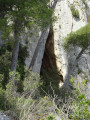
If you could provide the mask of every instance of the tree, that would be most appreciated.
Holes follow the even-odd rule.
[[[72,32],[69,34],[68,35],[65,39],[64,46],[65,49],[68,50],[69,50],[71,45],[73,46],[77,46],[81,48],[81,50],[79,54],[77,56],[71,69],[69,72],[69,73],[65,81],[63,88],[69,88],[70,81],[69,83],[69,81],[72,75],[73,76],[74,75],[74,71],[76,66],[77,65],[80,58],[87,48],[89,47],[90,43],[90,23],[89,23],[83,27],[75,32]]]
[[[49,0],[12,0],[14,1],[10,0],[0,0],[1,13],[0,15],[4,17],[1,17],[0,24],[2,32],[3,37],[4,35],[4,39],[6,39],[11,40],[10,33],[13,32],[13,36],[14,48],[12,54],[12,60],[11,67],[11,71],[16,71],[17,62],[18,60],[18,56],[20,40],[20,34],[24,32],[25,31],[25,27],[26,27],[30,30],[31,30],[33,25],[40,26],[40,27],[44,27],[50,23],[51,18],[52,14],[52,11],[49,7],[48,9],[47,2],[48,4]]]

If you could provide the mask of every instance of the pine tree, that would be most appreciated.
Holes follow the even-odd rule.
[[[16,69],[18,58],[19,49],[20,39],[20,34],[24,32],[25,31],[25,27],[27,27],[30,31],[33,25],[34,25],[38,26],[43,27],[47,26],[50,22],[52,14],[52,11],[49,7],[48,9],[47,2],[48,4],[49,0],[12,0],[14,1],[10,0],[0,0],[0,11],[1,9],[0,18],[1,18],[0,21],[0,26],[2,33],[3,37],[1,38],[9,40],[11,39],[10,34],[12,32],[13,32],[13,36],[14,48],[12,54],[12,60],[11,67],[11,71],[16,71]]]

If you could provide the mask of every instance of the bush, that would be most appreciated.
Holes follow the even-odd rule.
[[[30,119],[29,118],[33,120],[35,120],[45,118],[48,116],[48,113],[55,111],[56,108],[53,107],[55,107],[52,101],[49,97],[46,96],[41,98],[39,94],[39,93],[38,89],[41,84],[39,80],[40,80],[40,76],[36,73],[30,72],[32,71],[27,71],[25,77],[23,85],[24,89],[23,88],[24,92],[22,94],[18,94],[17,90],[18,88],[17,84],[20,79],[20,75],[16,72],[11,72],[9,76],[11,76],[11,78],[8,84],[7,83],[7,88],[5,92],[5,99],[8,109],[14,113],[15,113],[15,116],[12,117],[15,117],[15,120],[23,120],[21,119],[26,120]],[[14,78],[12,81],[12,77],[14,74]],[[12,116],[12,115],[10,112],[9,114]]]
[[[70,32],[72,33],[68,34],[66,38],[64,38],[65,42],[64,40],[64,48],[68,50],[71,45],[76,46],[78,46],[84,49],[86,49],[90,43],[90,23],[88,23],[88,24],[81,28],[75,32]]]
[[[23,84],[23,88],[24,92],[26,95],[26,96],[30,95],[37,98],[39,97],[38,89],[42,83],[41,81],[40,83],[40,78],[39,74],[35,73],[34,73],[30,70],[26,72],[25,77]]]
[[[73,17],[78,18],[79,18],[79,12],[76,8],[75,10],[75,6],[73,5],[70,6],[70,7]]]
[[[13,116],[14,120],[30,120],[28,119],[35,120],[55,120],[56,118],[56,116],[61,119],[81,120],[89,120],[90,116],[90,111],[89,113],[88,108],[90,104],[90,100],[88,100],[82,92],[82,89],[86,87],[87,81],[88,80],[84,80],[82,83],[78,83],[78,90],[75,86],[73,82],[73,78],[70,79],[70,81],[74,87],[75,88],[76,88],[71,94],[72,96],[69,94],[63,98],[61,96],[57,96],[53,91],[53,94],[55,95],[53,95],[46,93],[46,96],[43,97],[39,94],[37,94],[38,88],[40,85],[40,76],[35,73],[31,72],[32,71],[27,71],[27,73],[26,73],[23,85],[24,87],[24,91],[22,94],[18,94],[17,89],[17,84],[20,79],[20,75],[17,73],[11,72],[10,75],[11,76],[15,73],[13,81],[12,80],[7,84],[7,88],[4,92],[1,88],[0,91],[0,109],[7,108],[4,110],[8,110],[8,108],[11,112],[7,113],[12,116]],[[52,89],[54,92],[54,89],[52,88]],[[82,85],[83,87],[80,86]]]
[[[5,92],[0,86],[0,109],[2,110],[6,110],[4,109],[5,107]]]
[[[7,42],[1,46],[0,49],[0,74],[3,75],[2,84],[2,86],[5,90],[6,88],[6,86],[8,82],[9,77],[9,73],[11,64],[12,54],[13,42]],[[25,74],[25,60],[28,55],[27,47],[25,46],[20,45],[19,52],[18,61],[17,70],[20,74],[20,80],[21,80],[19,84],[18,82],[18,87],[19,85],[18,90],[20,92],[24,91],[22,89],[22,85],[21,84],[24,78]],[[1,80],[0,82],[1,84]]]
[[[83,4],[86,4],[86,0],[82,0]]]
[[[7,50],[6,49],[5,54],[4,52],[1,56],[0,54],[0,74],[3,75],[2,84],[2,86],[5,90],[6,86],[7,82],[8,83],[9,76],[9,72],[11,61],[11,52]],[[2,49],[1,50],[2,52]]]
[[[45,90],[45,92],[49,93],[49,94],[53,94],[52,88],[54,89],[56,94],[59,94],[60,93],[59,83],[63,81],[63,76],[62,75],[60,75],[59,71],[57,70],[57,68],[53,67],[52,69],[48,69],[48,70],[43,70],[43,77],[42,78],[43,79],[43,86],[42,87]],[[51,87],[53,87],[51,88]]]
[[[76,86],[73,81],[73,77],[70,81],[70,82],[74,84],[73,85],[76,89],[73,93],[74,98],[73,101],[72,105],[73,107],[73,111],[72,115],[68,116],[74,120],[77,120],[75,119],[80,120],[89,120],[90,118],[90,111],[88,109],[90,106],[90,99],[86,98],[85,94],[81,92],[86,89],[87,81],[88,80],[84,80],[80,83],[79,81],[77,85],[78,87],[77,89]]]

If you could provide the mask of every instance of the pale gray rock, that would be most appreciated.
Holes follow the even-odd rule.
[[[0,120],[11,120],[8,116],[1,112],[0,113]]]

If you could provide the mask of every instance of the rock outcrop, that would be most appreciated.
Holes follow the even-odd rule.
[[[74,64],[76,58],[82,49],[78,47],[78,46],[74,48],[68,53],[63,49],[63,38],[67,36],[70,32],[75,31],[84,26],[87,24],[87,17],[86,13],[85,4],[81,1],[83,0],[60,0],[57,3],[55,11],[55,16],[57,16],[57,20],[54,24],[53,26],[54,36],[54,50],[56,58],[56,62],[58,70],[60,71],[63,76],[64,80],[66,79],[71,69]],[[90,47],[88,47],[84,54],[83,53],[79,60],[79,61],[74,71],[75,72],[73,78],[74,76],[74,79],[75,83],[83,81],[84,79],[88,79],[87,89],[87,96],[90,96],[90,93],[88,91],[90,91],[90,56],[89,51],[90,53]],[[72,5],[74,5],[77,10],[78,10],[79,14],[79,18],[77,18],[73,17],[70,7]],[[79,70],[81,70],[81,73],[79,73]]]
[[[8,116],[1,112],[0,113],[0,120],[11,120]]]
[[[72,50],[68,53],[66,52],[63,47],[63,38],[67,36],[70,32],[75,31],[79,29],[87,24],[86,3],[89,9],[89,1],[87,0],[85,4],[82,0],[58,0],[56,5],[55,8],[54,12],[54,16],[56,16],[57,20],[53,23],[52,32],[53,30],[52,38],[51,36],[53,45],[51,43],[51,45],[52,46],[47,45],[47,47],[49,46],[50,53],[52,54],[52,52],[55,58],[54,60],[57,60],[54,63],[56,63],[57,68],[60,73],[63,76],[64,82],[67,77],[71,69],[74,64],[76,58],[80,52],[81,50],[81,48],[77,46],[78,47],[72,48]],[[84,54],[83,53],[79,60],[79,61],[74,71],[75,72],[73,78],[74,76],[74,80],[77,84],[78,79],[80,81],[78,82],[85,80],[83,79],[88,79],[87,90],[87,95],[89,94],[90,97],[90,93],[88,92],[90,89],[90,53],[90,47],[88,47]],[[34,71],[40,73],[41,66],[42,62],[43,55],[45,50],[45,46],[46,40],[48,37],[49,32],[49,28],[46,33],[45,35],[44,33],[44,39],[42,39],[43,44],[41,44],[40,49],[40,50],[38,53],[34,67]],[[38,46],[32,41],[32,48],[30,44],[29,49],[30,53],[29,59],[26,60],[26,64],[28,67],[28,64],[32,58],[35,48],[34,46]],[[79,18],[74,17],[72,14],[71,8],[72,4],[79,13]],[[51,6],[54,2],[54,0],[51,0]],[[53,61],[53,60],[50,62],[52,65]],[[53,51],[51,47],[51,46],[53,47]],[[50,44],[50,42],[47,41]],[[36,41],[38,41],[37,39]]]

